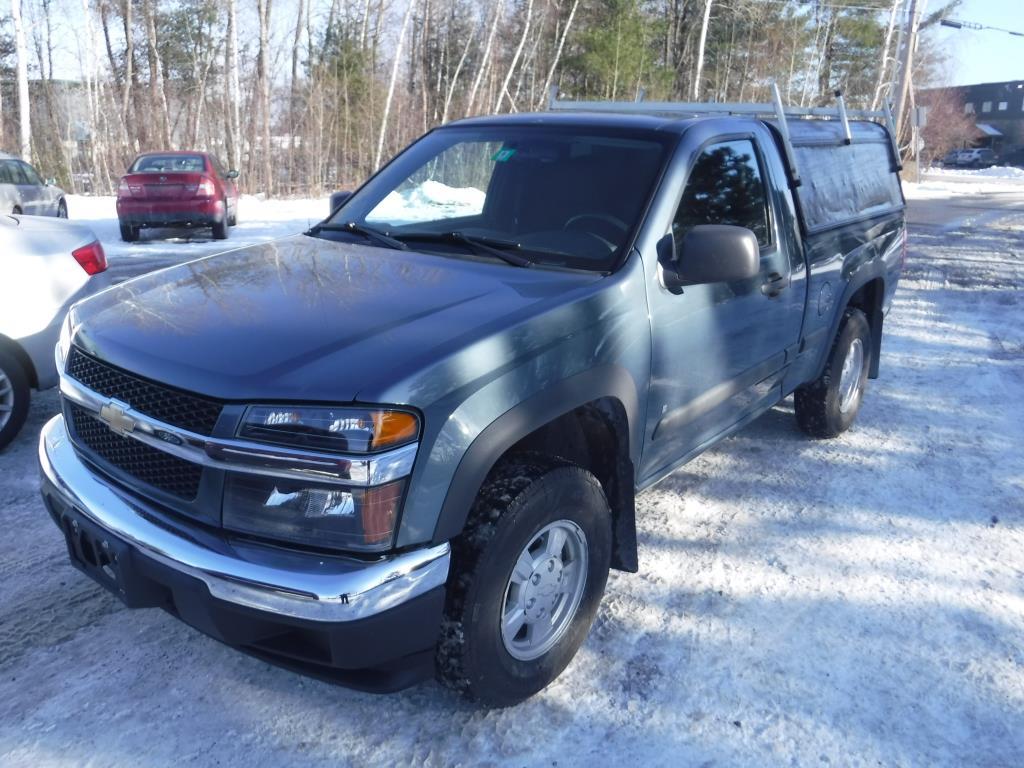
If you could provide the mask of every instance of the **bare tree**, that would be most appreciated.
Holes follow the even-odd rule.
[[[508,86],[523,50],[530,28],[533,6],[533,0],[527,0],[527,6],[526,15],[523,28],[523,32],[511,62],[507,70],[506,75],[499,91],[495,104],[494,111],[500,111],[501,103],[507,95],[514,112],[516,106],[512,101],[511,97],[508,93]]]
[[[416,0],[409,0],[403,19],[395,51],[386,99],[381,120],[379,136],[374,162],[374,168],[380,167],[382,159],[388,120],[395,89],[407,28],[414,9],[416,5]]]
[[[11,13],[15,29],[16,71],[19,111],[19,118],[20,156],[27,162],[31,162],[32,156],[30,107],[28,75],[28,52],[22,15],[21,0],[12,0],[11,7]]]
[[[705,0],[702,22],[701,26],[693,85],[693,100],[698,101],[700,97],[701,80],[704,68],[705,50],[711,11],[713,0]]]
[[[237,25],[236,0],[227,0],[228,13],[227,18],[227,51],[226,55],[227,99],[227,136],[228,160],[234,169],[241,168],[241,147],[240,86],[238,52]]]
[[[557,47],[549,69],[540,91],[540,95],[536,104],[536,109],[541,109],[546,99],[561,57],[564,47],[566,39],[572,26],[573,20],[579,6],[579,0],[574,0],[568,17],[560,35]]]
[[[270,54],[269,35],[271,7],[272,0],[257,0],[259,23],[259,48],[257,68],[257,86],[259,102],[259,128],[261,132],[261,149],[263,166],[262,181],[265,186],[267,196],[273,193],[272,173],[272,152],[270,132],[271,115],[270,110],[270,95],[269,58]],[[251,146],[257,144],[253,141]]]

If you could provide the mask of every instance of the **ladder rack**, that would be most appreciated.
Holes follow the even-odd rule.
[[[713,103],[659,102],[645,101],[643,91],[631,102],[581,101],[559,100],[557,85],[550,87],[548,108],[552,111],[575,111],[638,114],[667,114],[687,116],[732,115],[775,119],[783,141],[784,152],[794,187],[799,186],[801,182],[796,163],[789,131],[788,118],[813,118],[836,119],[841,122],[844,144],[852,144],[853,138],[849,122],[851,118],[879,121],[887,128],[898,170],[902,168],[895,136],[895,126],[891,105],[887,102],[883,110],[848,110],[840,90],[835,91],[836,107],[784,107],[777,84],[773,82],[771,86],[773,101],[768,104],[746,103]]]

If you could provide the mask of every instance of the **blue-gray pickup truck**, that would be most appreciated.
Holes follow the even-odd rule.
[[[57,348],[63,411],[43,429],[39,449],[43,495],[74,565],[134,607],[159,607],[226,644],[300,672],[368,690],[394,690],[432,676],[488,706],[511,705],[543,689],[567,666],[589,633],[611,569],[638,571],[635,495],[792,394],[799,426],[812,437],[833,437],[849,428],[879,367],[884,322],[901,270],[907,239],[898,161],[887,126],[867,120],[654,114],[567,110],[462,120],[431,131],[391,160],[320,223],[300,235],[187,263],[124,283],[73,307]]]

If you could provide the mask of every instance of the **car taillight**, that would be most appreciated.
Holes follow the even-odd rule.
[[[199,183],[195,194],[199,197],[214,197],[216,194],[216,190],[213,181],[210,179],[206,178]]]
[[[119,184],[117,191],[117,197],[128,197],[132,196],[132,191],[126,180],[122,179]]]
[[[106,257],[102,245],[97,241],[72,251],[72,255],[75,259],[85,271],[88,275],[95,275],[104,272],[108,266]]]

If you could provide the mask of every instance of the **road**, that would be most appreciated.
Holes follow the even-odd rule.
[[[638,498],[641,574],[613,574],[595,629],[576,660],[554,686],[516,709],[480,712],[431,683],[387,698],[358,693],[295,676],[223,647],[157,610],[131,611],[72,569],[37,496],[34,435],[58,407],[52,391],[36,399],[25,434],[0,459],[0,577],[0,766],[44,766],[555,765],[821,765],[1019,766],[1024,752],[1024,503],[1024,195],[1006,194],[983,199],[911,203],[912,238],[907,270],[887,325],[881,378],[872,382],[856,428],[835,441],[808,441],[795,428],[791,405],[786,402]]]

